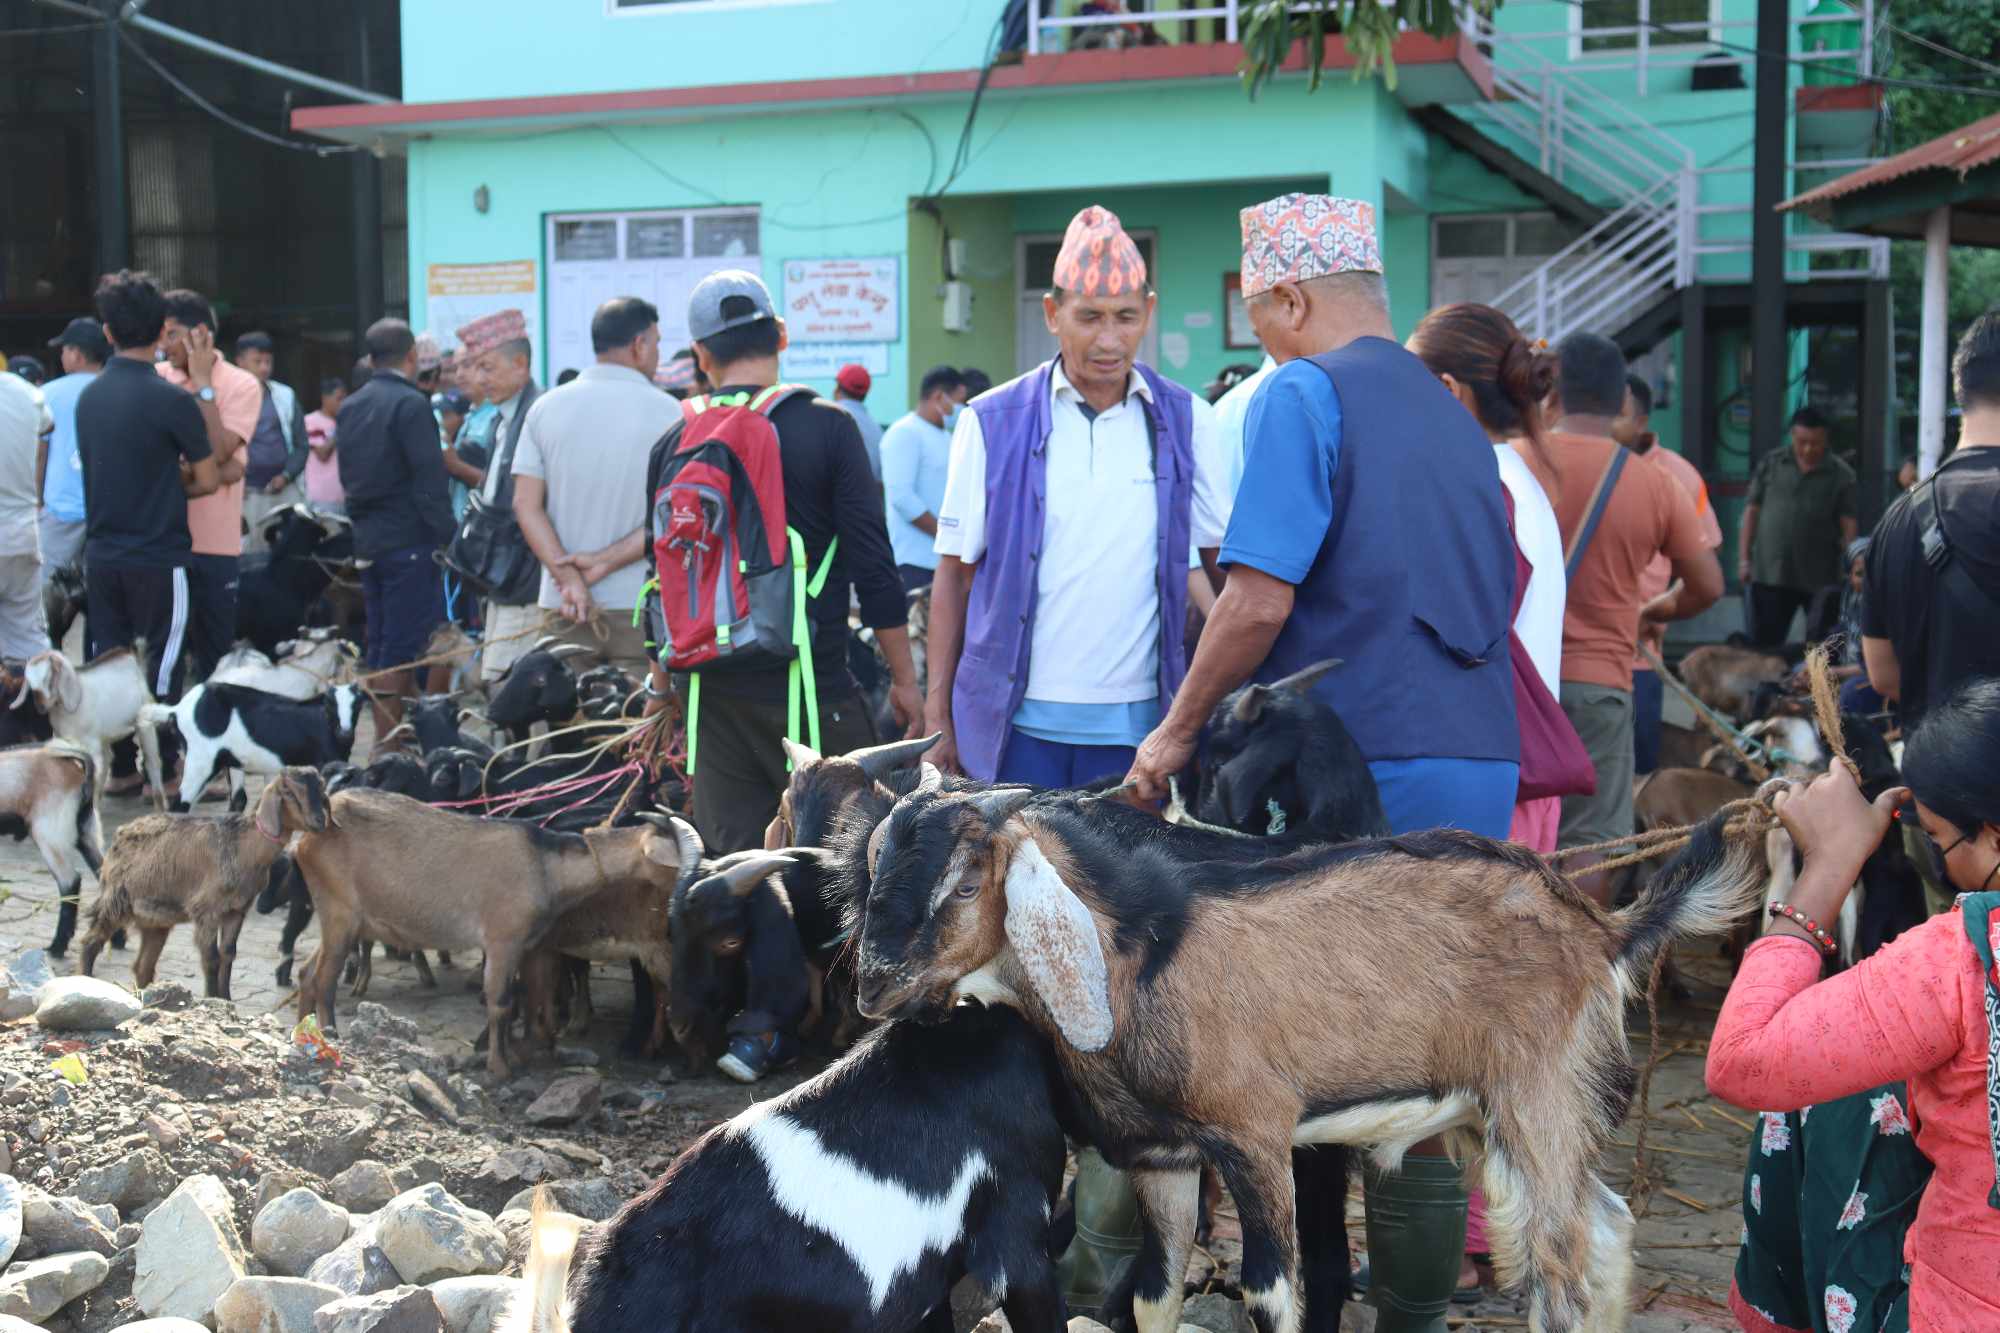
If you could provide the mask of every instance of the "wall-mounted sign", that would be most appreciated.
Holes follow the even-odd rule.
[[[537,344],[541,305],[537,298],[537,265],[533,259],[487,263],[440,263],[427,266],[425,327],[438,341],[441,350],[453,350],[459,345],[455,331],[476,319],[508,309],[519,309],[524,313],[529,341]]]
[[[840,368],[848,364],[859,364],[874,377],[889,373],[890,349],[887,343],[846,343],[790,344],[781,355],[781,371],[788,380],[831,380]]]
[[[788,260],[784,266],[783,314],[791,343],[894,342],[900,337],[900,262],[895,256],[881,258]]]
[[[1227,273],[1223,275],[1225,324],[1224,329],[1224,347],[1230,349],[1256,349],[1261,347],[1248,315],[1246,303],[1241,291],[1240,273]]]

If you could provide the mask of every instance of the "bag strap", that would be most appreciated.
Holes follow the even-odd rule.
[[[1991,916],[2000,905],[2000,891],[1963,894],[1959,899],[1962,924],[1980,962],[1985,998],[1985,1014],[1988,1028],[1986,1078],[1990,1148],[1996,1177],[1987,1198],[1988,1207],[2000,1211],[2000,988],[1996,988],[1994,977],[1995,958],[1991,943]]]
[[[1572,538],[1565,555],[1565,577],[1572,579],[1593,539],[1630,454],[1624,447],[1614,444],[1613,452],[1593,491],[1584,520]]]

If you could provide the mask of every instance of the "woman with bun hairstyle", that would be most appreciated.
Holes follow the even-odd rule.
[[[1522,798],[1517,803],[1509,837],[1544,853],[1555,850],[1561,797],[1583,780],[1588,762],[1579,770],[1582,748],[1555,701],[1559,695],[1566,589],[1563,543],[1551,497],[1558,494],[1556,472],[1549,455],[1541,405],[1555,383],[1554,359],[1524,337],[1508,316],[1491,306],[1460,302],[1430,312],[1406,343],[1479,423],[1492,441],[1512,510],[1517,560],[1515,634],[1517,669],[1523,657],[1532,665],[1533,683],[1517,670],[1516,699],[1523,737]]]

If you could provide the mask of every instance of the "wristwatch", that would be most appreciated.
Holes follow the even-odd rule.
[[[212,403],[216,401],[217,396],[213,385],[199,387],[195,394],[200,401]]]

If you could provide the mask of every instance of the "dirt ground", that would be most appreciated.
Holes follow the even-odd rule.
[[[1740,1183],[1753,1116],[1711,1100],[1701,1082],[1706,1043],[1729,974],[1724,960],[1705,948],[1681,960],[1692,1001],[1662,1004],[1660,1059],[1651,1081],[1646,1187],[1633,1203],[1639,1220],[1634,1333],[1670,1333],[1735,1327],[1725,1304],[1739,1231]],[[625,1086],[642,1109],[623,1112],[622,1132],[613,1140],[590,1140],[618,1173],[658,1174],[672,1155],[704,1129],[797,1082],[803,1069],[746,1089],[709,1071],[689,1072],[677,1058],[664,1067],[621,1063],[615,1053],[631,991],[622,969],[599,968],[592,984],[599,1017],[580,1048],[568,1041],[560,1054],[565,1065],[591,1064],[610,1086]],[[470,957],[438,973],[438,990],[423,989],[410,965],[377,957],[369,999],[415,1024],[420,1040],[441,1050],[469,1056],[483,1023]],[[0,843],[0,962],[26,947],[45,946],[54,929],[53,888],[30,843]],[[234,986],[239,1017],[252,1022],[268,1013],[279,1046],[294,1017],[295,993],[277,988],[273,975],[283,914],[250,917],[241,936]],[[1525,1328],[1524,1310],[1517,1300],[1502,1295],[1453,1317],[1453,1327],[1489,1330]],[[200,993],[200,968],[185,928],[175,931],[161,960],[160,975]],[[1632,1198],[1634,1138],[1641,1116],[1636,1106],[1602,1170],[1612,1187]],[[541,1066],[495,1096],[502,1108],[535,1093],[560,1071]],[[1217,1286],[1233,1286],[1234,1255],[1226,1219],[1213,1253]],[[38,1039],[31,1024],[0,1028],[0,1053],[23,1056]],[[112,798],[106,802],[106,836],[146,809],[134,798]],[[129,985],[131,952],[106,952],[98,973]],[[1646,1061],[1645,1014],[1638,1009],[1629,1024],[1636,1061]],[[1359,1194],[1350,1200],[1351,1234],[1361,1244]],[[348,1068],[367,1077],[369,1054],[357,1049]],[[1348,1327],[1370,1328],[1369,1312],[1355,1309]],[[499,1136],[524,1143],[532,1129]],[[310,931],[299,947],[304,957],[314,940]],[[95,885],[85,885],[85,904],[95,899]],[[343,1020],[354,1011],[343,994]]]

